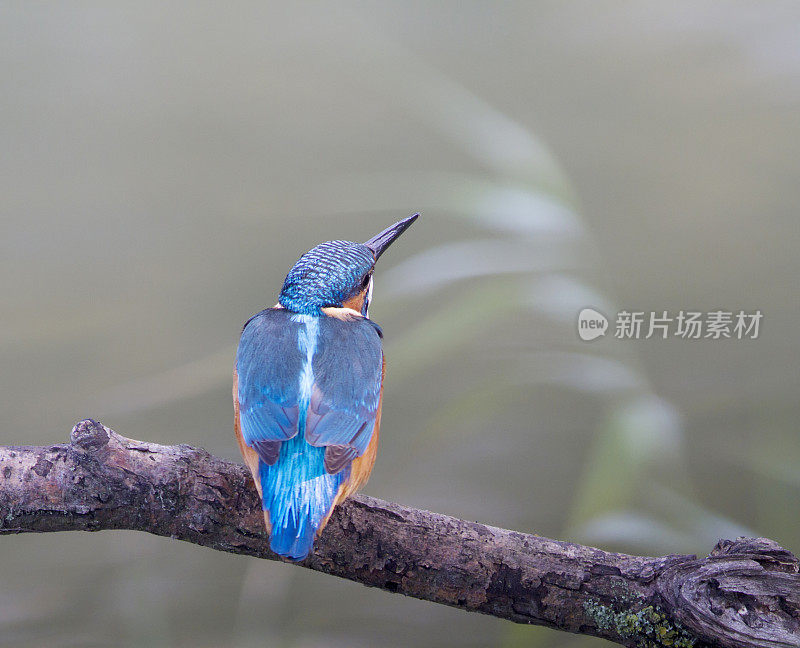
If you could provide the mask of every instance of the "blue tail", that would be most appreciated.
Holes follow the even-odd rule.
[[[269,512],[271,527],[270,549],[275,552],[297,562],[303,559],[311,552],[317,531],[330,511],[340,486],[349,476],[349,467],[334,475],[328,474],[324,467],[325,448],[312,446],[306,442],[303,434],[299,433],[290,440],[283,442],[277,462],[270,467],[261,461],[259,466],[264,510]]]

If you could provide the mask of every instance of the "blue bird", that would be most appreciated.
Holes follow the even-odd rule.
[[[286,277],[276,305],[251,317],[243,327],[236,356],[233,387],[235,430],[241,453],[252,474],[261,500],[272,551],[296,562],[307,557],[336,505],[366,483],[374,465],[377,451],[385,367],[381,328],[367,317],[372,294],[374,265],[383,252],[418,218],[418,213],[398,222],[362,244],[339,240],[322,243],[300,257]]]

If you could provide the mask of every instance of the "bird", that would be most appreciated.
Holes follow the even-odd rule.
[[[420,216],[415,214],[392,225],[363,243],[339,240],[323,242],[301,256],[286,276],[276,304],[252,316],[242,328],[233,371],[233,395],[236,437],[244,461],[252,474],[260,500],[272,551],[293,562],[307,558],[335,507],[365,484],[375,464],[381,416],[385,365],[381,327],[369,319],[374,267],[381,254]]]

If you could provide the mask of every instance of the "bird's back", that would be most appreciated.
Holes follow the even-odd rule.
[[[237,438],[260,492],[273,551],[295,560],[305,558],[336,504],[366,481],[375,459],[380,413],[383,360],[379,329],[367,319],[355,313],[338,311],[338,316],[296,314],[280,307],[264,310],[245,324],[237,352],[234,387]]]

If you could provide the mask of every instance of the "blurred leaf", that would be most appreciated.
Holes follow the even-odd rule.
[[[682,437],[679,417],[673,407],[664,401],[650,395],[644,394],[638,398],[613,405],[606,424],[596,436],[589,458],[589,463],[573,507],[569,527],[573,531],[598,515],[611,511],[632,508],[641,486],[641,482],[649,478],[648,470],[656,463],[677,464],[680,457]]]
[[[413,375],[424,375],[427,367],[431,364],[440,362],[449,355],[494,325],[494,319],[515,308],[513,285],[491,282],[477,285],[470,291],[468,300],[460,296],[443,304],[434,312],[426,316],[422,313],[423,319],[388,346],[387,353],[392,359],[392,381],[406,379]]]
[[[519,242],[511,237],[507,240],[474,240],[448,243],[415,255],[385,273],[383,279],[387,291],[392,298],[425,293],[446,287],[450,284],[460,280],[489,276],[539,272],[555,269],[563,270],[573,256],[560,246],[548,246],[544,240],[534,247],[527,241]],[[512,307],[520,309],[519,299],[516,295]]]
[[[520,354],[517,358],[516,375],[521,383],[530,386],[541,384],[561,385],[575,390],[614,396],[622,393],[641,392],[645,387],[644,378],[627,363],[621,360],[586,353],[566,352],[537,352]]]
[[[588,306],[598,309],[604,313],[612,313],[612,307],[607,296],[603,295],[600,291],[573,277],[555,273],[551,273],[534,282],[524,291],[527,295],[528,303],[531,308],[546,315],[562,326],[575,327],[577,313],[582,309]]]

